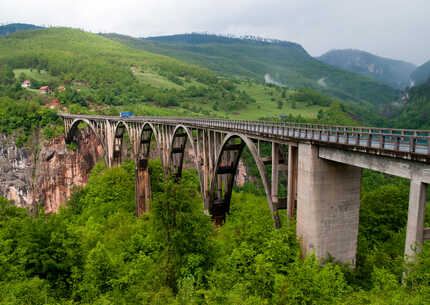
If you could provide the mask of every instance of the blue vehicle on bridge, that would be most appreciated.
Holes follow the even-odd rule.
[[[125,118],[129,117],[133,117],[134,116],[133,112],[120,112],[120,117]]]

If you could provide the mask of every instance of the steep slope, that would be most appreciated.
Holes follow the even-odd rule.
[[[424,129],[429,130],[430,128],[430,79],[426,83],[410,88],[406,91],[405,97],[403,98],[399,112],[394,119],[397,126],[401,128],[411,128]]]
[[[0,38],[0,65],[5,64],[14,69],[31,69],[47,71],[52,76],[58,80],[56,86],[63,84],[70,85],[76,83],[82,84],[89,89],[87,99],[110,105],[118,105],[148,100],[153,100],[154,96],[159,90],[155,90],[150,81],[157,77],[168,82],[168,78],[174,80],[168,83],[174,85],[178,77],[187,78],[192,82],[202,84],[217,83],[217,78],[215,74],[207,70],[161,55],[135,49],[91,33],[67,28],[49,28],[30,31],[22,31]],[[148,74],[141,78],[140,77],[144,72]]]
[[[397,89],[402,89],[410,85],[410,75],[416,68],[416,66],[407,62],[380,57],[364,51],[351,49],[347,49],[345,50],[333,50],[328,52],[317,58],[317,59],[330,65],[380,81]]]
[[[5,26],[0,26],[0,36],[6,36],[18,31],[29,30],[41,28],[42,27],[30,24],[14,23],[13,24],[3,25]]]
[[[179,35],[146,38],[139,41],[130,37],[114,35],[106,35],[108,37],[141,49],[170,56],[187,62],[204,66],[222,75],[229,75],[245,77],[260,81],[267,81],[281,84],[293,88],[307,86],[340,98],[357,102],[365,100],[377,105],[391,102],[398,95],[395,90],[384,84],[334,67],[321,62],[313,58],[298,44],[274,40],[247,38],[243,39],[202,34],[183,34]]]
[[[424,64],[420,66],[411,74],[411,78],[416,86],[424,83],[430,79],[430,60]]]

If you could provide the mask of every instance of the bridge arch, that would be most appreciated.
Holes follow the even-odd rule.
[[[149,122],[144,122],[141,127],[133,131],[137,133],[134,141],[136,141],[135,146],[135,177],[136,209],[135,209],[137,217],[141,217],[143,213],[150,211],[151,201],[152,196],[151,193],[151,187],[149,169],[149,164],[151,144],[152,137],[154,136],[157,146],[157,150],[161,157],[160,142],[156,128]]]
[[[189,140],[191,146],[192,152],[192,158],[199,177],[200,187],[201,192],[205,207],[207,206],[206,201],[205,191],[204,184],[204,178],[201,166],[199,166],[199,159],[198,152],[196,146],[195,139],[191,130],[187,127],[183,125],[177,125],[174,130],[171,142],[169,148],[169,152],[168,167],[172,175],[177,179],[181,179],[186,146],[186,145]]]
[[[125,121],[121,120],[117,122],[116,122],[113,129],[113,137],[112,158],[112,162],[113,166],[120,166],[120,165],[123,160],[122,161],[122,156],[124,137],[125,132],[129,137],[131,143],[133,140],[133,135],[131,131],[130,127]],[[135,154],[135,153],[134,149],[131,150],[132,158],[134,158]]]
[[[65,142],[69,145],[72,141],[73,136],[78,127],[78,126],[81,122],[86,123],[94,134],[101,145],[103,150],[103,154],[106,159],[107,149],[104,136],[102,131],[98,130],[97,126],[95,126],[95,124],[89,120],[84,118],[77,118],[75,119],[74,119],[70,126],[70,128],[66,131],[66,135]]]
[[[253,141],[244,135],[235,133],[230,133],[225,136],[219,153],[216,160],[216,164],[211,181],[209,196],[209,212],[216,223],[221,224],[225,221],[225,214],[229,213],[233,186],[238,164],[244,148],[248,148],[257,166],[264,188],[269,208],[272,214],[276,226],[280,225],[276,209],[273,205],[269,180],[262,160]]]
[[[136,150],[137,159],[148,158],[149,158],[150,149],[152,138],[152,136],[154,136],[158,153],[161,159],[161,149],[160,141],[158,137],[158,133],[157,130],[152,123],[148,122],[144,122],[141,129],[138,132],[138,136],[137,140],[139,141],[137,151]]]

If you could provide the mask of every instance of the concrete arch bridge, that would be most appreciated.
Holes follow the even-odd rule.
[[[121,162],[121,149],[124,143],[124,135],[128,134],[136,167],[136,213],[138,217],[150,209],[151,192],[148,166],[151,144],[155,146],[163,165],[164,172],[173,174],[179,179],[181,175],[187,146],[191,151],[192,161],[199,175],[205,211],[211,215],[215,222],[222,223],[229,211],[233,185],[240,157],[245,147],[249,149],[259,171],[275,226],[280,226],[279,212],[285,210],[288,216],[297,218],[297,233],[305,253],[314,251],[321,259],[330,255],[341,261],[355,264],[356,257],[361,185],[361,169],[365,168],[409,179],[411,181],[405,256],[413,256],[415,246],[419,251],[423,242],[430,239],[430,228],[424,228],[427,186],[430,182],[430,131],[392,129],[365,127],[354,127],[238,120],[159,117],[124,117],[61,114],[64,120],[66,141],[70,142],[76,129],[81,122],[85,122],[97,136],[104,149],[107,166],[118,166]],[[287,197],[280,197],[279,174],[283,170],[288,178]],[[270,157],[261,157],[260,142],[269,142],[272,148]],[[264,167],[268,164],[272,165],[270,175]],[[280,147],[289,147],[287,152]]]

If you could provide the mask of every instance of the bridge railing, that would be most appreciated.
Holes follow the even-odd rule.
[[[162,117],[132,117],[126,118],[77,115],[62,115],[65,117],[81,117],[98,119],[102,118],[110,120],[139,121],[148,121],[162,123],[181,124],[204,128],[215,128],[267,137],[283,137],[299,139],[304,139],[328,143],[333,143],[360,147],[418,154],[430,155],[430,131],[423,130],[366,127],[354,126],[336,126],[321,124],[298,123],[292,122],[275,122],[248,120],[239,120],[204,118]]]

